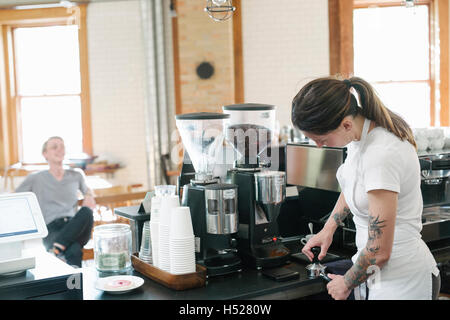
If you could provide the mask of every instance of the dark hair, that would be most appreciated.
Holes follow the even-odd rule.
[[[406,140],[417,148],[412,131],[404,119],[390,110],[381,102],[374,89],[369,83],[358,77],[342,80],[337,77],[322,77],[314,80],[305,85],[294,98],[292,104],[292,123],[300,130],[320,135],[325,134],[338,128],[344,118],[349,115],[355,116],[359,114],[373,121],[378,125],[386,129],[394,134],[402,140]],[[356,98],[350,91],[351,86],[355,89],[359,95],[361,107],[359,107]]]

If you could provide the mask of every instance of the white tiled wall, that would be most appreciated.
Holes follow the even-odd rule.
[[[88,5],[87,18],[91,106],[94,154],[116,160],[123,164],[125,168],[117,171],[113,183],[117,184],[142,183],[146,189],[147,179],[144,113],[144,56],[142,42],[139,1],[135,0],[123,1],[92,3]]]
[[[242,2],[242,17],[245,96],[245,102],[255,102],[273,104],[277,106],[277,117],[281,125],[290,124],[290,112],[292,99],[302,86],[314,78],[329,75],[328,0],[246,0]]]

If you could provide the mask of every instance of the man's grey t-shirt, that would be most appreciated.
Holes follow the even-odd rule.
[[[62,180],[58,181],[48,170],[30,174],[26,178],[23,182],[14,192],[26,192],[30,191],[36,194],[46,225],[58,218],[65,217],[71,217],[75,215],[78,203],[78,190],[85,194],[88,188],[81,173],[71,169],[66,169]]]

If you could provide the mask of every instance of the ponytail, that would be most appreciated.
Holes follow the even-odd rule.
[[[379,126],[384,128],[398,137],[402,140],[406,140],[410,143],[417,149],[417,147],[412,130],[403,118],[386,107],[379,98],[371,85],[364,80],[358,77],[353,77],[349,79],[352,87],[359,93],[359,95],[362,108],[361,113],[363,116],[375,122]]]

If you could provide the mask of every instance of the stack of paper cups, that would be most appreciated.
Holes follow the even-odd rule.
[[[145,221],[143,227],[142,234],[141,249],[140,247],[139,257],[140,259],[147,263],[152,264],[152,253],[150,227],[149,221]]]
[[[180,206],[179,197],[175,195],[169,195],[161,197],[160,215],[159,228],[159,241],[158,245],[159,253],[158,257],[159,261],[157,267],[165,271],[170,272],[170,229],[171,217],[172,209]]]
[[[184,274],[196,272],[195,257],[195,243],[192,223],[190,211],[189,207],[178,207],[172,209],[170,227],[170,274]]]
[[[154,266],[159,267],[159,258],[158,260],[159,254],[159,222],[160,218],[159,214],[161,199],[159,196],[154,196],[151,200],[151,204],[150,227],[151,244],[152,250],[152,260]]]

